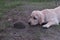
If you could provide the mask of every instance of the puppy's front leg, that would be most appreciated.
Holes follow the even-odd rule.
[[[48,28],[53,25],[59,25],[59,23],[57,22],[52,21],[54,22],[48,22],[47,24],[43,25],[44,28]]]

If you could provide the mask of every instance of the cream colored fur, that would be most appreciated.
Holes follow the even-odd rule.
[[[60,19],[60,6],[58,7],[57,7],[53,9],[46,9],[39,11],[40,10],[35,10],[33,11],[29,20],[30,23],[31,21],[31,25],[37,25],[38,23],[41,24],[45,22],[47,22],[47,24],[43,25],[43,27],[47,27],[48,28],[53,25],[59,25]],[[37,19],[32,18],[35,17]]]

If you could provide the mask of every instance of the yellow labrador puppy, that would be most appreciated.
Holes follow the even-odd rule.
[[[60,6],[58,7],[57,7],[53,9],[45,9],[40,11],[38,10],[34,10],[31,15],[29,20],[29,24],[32,25],[37,25],[38,23],[41,24],[46,22],[48,23],[42,26],[43,27],[48,28],[53,25],[59,25],[60,19]]]

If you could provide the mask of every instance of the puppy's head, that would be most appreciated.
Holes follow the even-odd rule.
[[[41,24],[43,21],[43,16],[41,11],[35,10],[37,11],[33,11],[28,22],[30,25],[34,25]]]

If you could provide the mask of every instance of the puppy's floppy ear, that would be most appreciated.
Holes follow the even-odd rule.
[[[41,24],[45,22],[45,17],[46,13],[51,13],[47,10],[49,9],[45,9],[41,11],[40,10],[40,14],[39,17],[40,15],[39,20],[40,25]]]
[[[39,14],[39,24],[42,24],[44,21],[44,16],[42,12]]]

